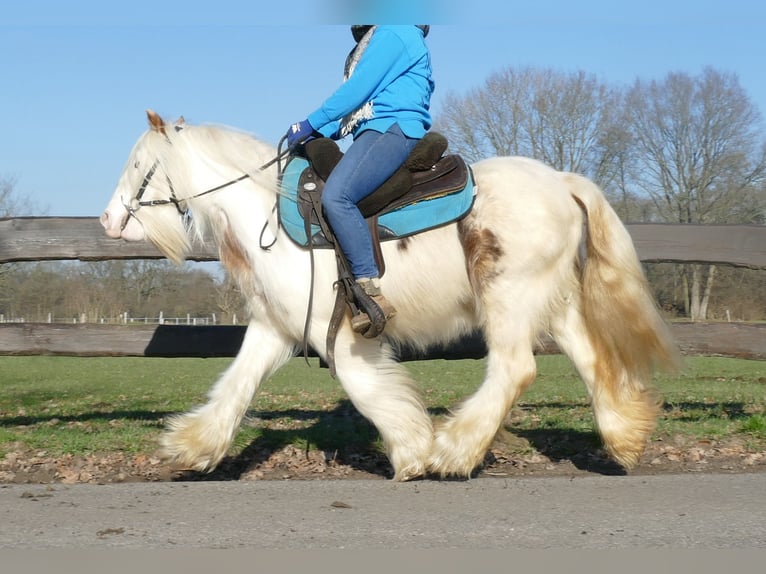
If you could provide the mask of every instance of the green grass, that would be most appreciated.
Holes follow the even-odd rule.
[[[20,449],[43,451],[52,456],[103,452],[152,453],[166,417],[204,402],[207,391],[232,359],[90,358],[58,357],[0,357],[0,455]],[[318,448],[328,451],[341,448],[381,450],[376,430],[355,412],[338,382],[331,379],[326,369],[306,365],[302,358],[295,358],[261,387],[251,407],[249,418],[235,440],[232,455],[249,448],[277,448],[291,443],[301,449]],[[739,436],[757,449],[766,446],[766,362],[719,358],[691,357],[682,375],[659,378],[656,384],[664,400],[664,410],[656,432],[658,436],[684,436],[695,440]],[[509,415],[510,431],[521,436],[593,434],[594,423],[584,386],[564,356],[540,356],[538,377]],[[480,385],[486,365],[485,360],[435,361],[406,363],[417,382],[432,413],[443,414]]]
[[[30,449],[43,450],[54,455],[67,453],[74,454],[119,450],[133,453],[151,449],[163,419],[167,414],[188,408],[189,404],[202,402],[210,382],[227,364],[219,360],[187,359],[183,362],[176,359],[39,357],[1,357],[0,362],[0,440],[0,455],[14,447],[15,441]]]
[[[757,421],[763,418],[766,402],[766,362],[722,358],[698,357],[688,360],[684,373],[679,377],[662,379],[658,382],[665,404],[665,411],[657,430],[668,435],[685,434],[698,439],[712,439],[741,434],[759,438],[766,438],[762,429],[757,431]]]

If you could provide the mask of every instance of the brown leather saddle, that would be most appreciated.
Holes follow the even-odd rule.
[[[358,206],[370,229],[375,249],[376,261],[382,276],[386,270],[379,242],[402,237],[392,230],[379,224],[380,217],[407,205],[450,194],[465,188],[470,176],[470,171],[463,158],[457,155],[443,155],[447,148],[448,142],[444,136],[435,132],[429,132],[419,141],[406,161],[380,188],[359,202]],[[305,143],[302,151],[310,166],[302,172],[298,182],[298,209],[306,225],[306,232],[312,248],[332,248],[335,244],[334,237],[321,211],[321,196],[326,180],[343,155],[336,142],[328,138],[318,138]],[[311,234],[309,225],[318,225],[321,231]]]

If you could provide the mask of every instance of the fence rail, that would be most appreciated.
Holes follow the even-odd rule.
[[[0,355],[26,355],[228,357],[235,356],[241,344],[245,328],[240,326],[124,325],[25,323],[0,325]],[[0,263],[24,261],[63,260],[159,259],[164,256],[149,243],[133,243],[105,238],[96,217],[0,218]],[[667,262],[725,264],[766,271],[766,226],[742,225],[695,225],[629,224],[627,228],[633,240],[640,259],[647,262]],[[766,324],[722,323],[675,323],[671,326],[683,353],[714,355],[766,360]],[[405,348],[400,351],[400,360],[440,358],[477,358],[486,355],[486,348],[480,336],[474,333],[446,349],[436,348],[421,353]],[[214,245],[207,243],[196,248],[188,259],[196,261],[216,261],[217,257]],[[552,341],[543,341],[537,352],[554,353],[559,351]]]
[[[0,325],[0,355],[126,356],[149,357],[235,357],[240,347],[247,327],[241,326],[135,325],[14,323]],[[682,353],[689,355],[707,355],[759,360],[766,360],[766,324],[720,323],[675,323],[670,326]],[[436,359],[477,359],[486,355],[486,345],[478,333],[463,338],[446,348],[434,347],[422,352],[405,346],[397,352],[400,361]],[[555,354],[560,351],[552,340],[545,338],[536,350],[537,354]],[[314,350],[310,350],[310,356],[318,356]]]
[[[165,257],[152,245],[147,243],[134,243],[106,238],[97,217],[23,217],[0,219],[0,263],[20,261],[69,260],[160,259]],[[766,269],[766,226],[750,225],[686,225],[664,224],[627,224],[627,228],[632,238],[640,259],[647,262],[718,263],[757,269]],[[195,261],[217,261],[217,251],[211,242],[196,247],[188,259]]]
[[[55,317],[49,313],[47,319],[41,323],[50,324],[80,324],[93,323],[105,325],[139,324],[176,325],[214,325],[219,324],[215,316],[193,316],[189,315],[182,317],[165,317],[161,315],[152,317],[131,317],[126,315],[115,317],[101,317],[95,320],[89,321],[84,315],[79,317]],[[2,314],[0,314],[0,324],[11,323],[38,323],[41,321],[30,321],[23,317],[13,317],[7,318]]]

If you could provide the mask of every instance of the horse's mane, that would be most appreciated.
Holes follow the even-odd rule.
[[[195,162],[201,157],[206,158],[211,166],[226,166],[230,169],[221,177],[232,177],[233,173],[246,173],[258,184],[276,192],[276,182],[275,171],[259,169],[276,155],[276,148],[257,139],[250,133],[226,126],[212,125],[194,125],[183,123],[166,127],[162,133],[155,132],[156,137],[148,139],[153,143],[151,151],[157,156],[165,169],[179,188],[184,174],[189,171],[186,162],[190,157],[183,152],[178,153],[178,149],[195,152]],[[186,190],[194,189],[184,184],[182,189],[178,189],[179,197],[188,197]],[[172,145],[161,145],[161,139]]]
[[[247,173],[251,181],[273,198],[277,192],[278,184],[275,165],[261,171],[262,166],[276,156],[276,149],[243,131],[232,128],[212,125],[191,125],[183,123],[164,126],[162,130],[150,129],[145,135],[143,143],[149,157],[156,158],[179,200],[188,199],[204,190],[199,188],[199,182],[193,180],[192,165],[203,161],[213,172],[220,171],[220,185]],[[178,222],[178,216],[167,210],[145,210],[141,215],[146,220],[156,220],[156,224],[145,226],[152,236],[152,240],[173,260],[180,261],[190,247],[187,231],[201,239],[212,229],[207,215],[195,209],[195,204],[193,200],[188,203],[193,215],[191,228],[184,231]]]

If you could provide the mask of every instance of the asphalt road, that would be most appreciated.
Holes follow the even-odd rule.
[[[106,485],[0,485],[0,549],[311,549],[516,549],[697,548],[701,549],[766,548],[766,473],[729,475],[600,476],[567,478],[484,478],[461,482],[427,481],[401,484],[381,480],[359,481],[278,481],[110,484]]]

